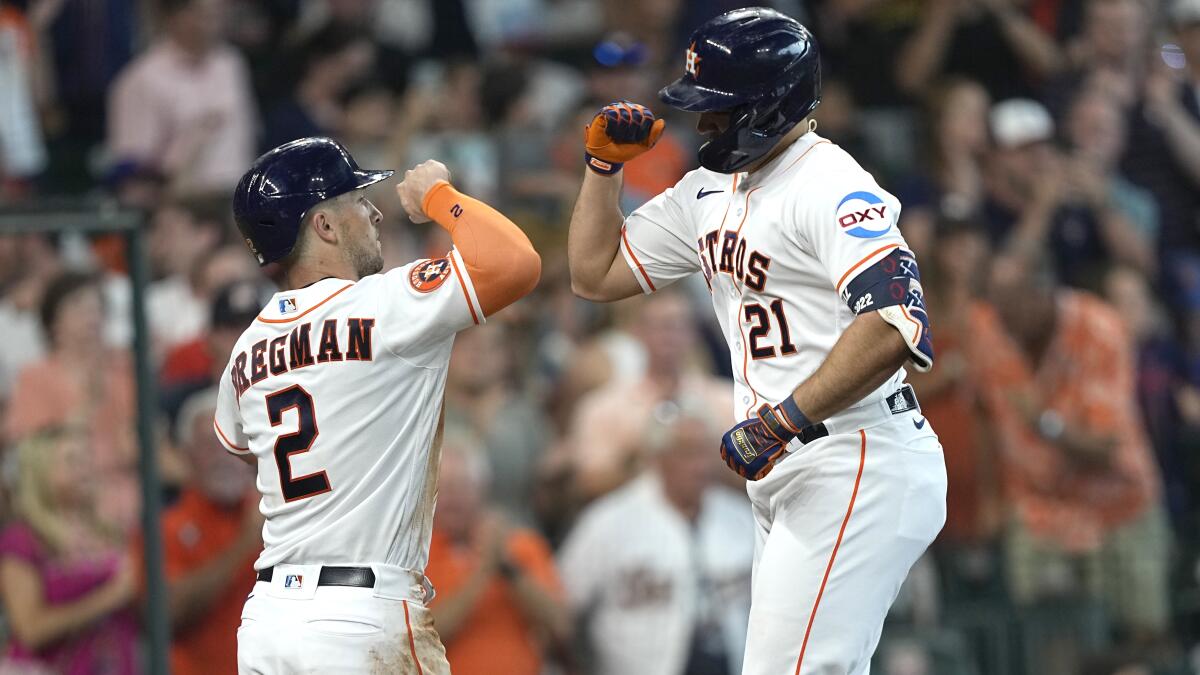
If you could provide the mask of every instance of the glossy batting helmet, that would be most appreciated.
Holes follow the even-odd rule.
[[[820,59],[817,43],[811,34],[800,22],[769,8],[744,8],[725,13],[701,25],[692,35],[685,57],[685,74],[659,92],[660,98],[672,107],[691,112],[728,112],[732,115],[727,130],[703,145],[699,152],[700,165],[722,174],[736,172],[764,155],[799,122],[811,113],[820,101]]]
[[[344,147],[330,138],[312,137],[288,142],[259,157],[239,182],[233,198],[233,210],[237,226],[261,266],[284,258],[291,252],[299,236],[301,222],[308,210],[320,202],[373,184],[392,176],[392,170],[362,171]]]

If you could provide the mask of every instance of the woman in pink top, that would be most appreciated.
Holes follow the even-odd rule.
[[[8,442],[13,443],[50,428],[68,426],[80,428],[88,434],[88,446],[98,479],[106,486],[98,497],[97,510],[104,520],[127,532],[134,526],[139,507],[134,448],[134,390],[129,359],[125,352],[108,349],[102,334],[106,310],[96,277],[75,272],[66,272],[49,283],[39,309],[47,342],[47,357],[21,370],[13,390],[3,430]]]
[[[14,520],[0,532],[0,596],[12,635],[0,666],[0,672],[72,675],[129,675],[138,672],[136,654],[136,622],[130,606],[134,591],[133,572],[117,533],[97,520],[94,508],[95,487],[104,483],[96,480],[86,435],[74,430],[58,429],[33,435],[17,447],[19,475],[14,494]]]

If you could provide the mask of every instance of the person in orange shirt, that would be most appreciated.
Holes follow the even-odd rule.
[[[183,405],[178,422],[178,434],[193,468],[192,482],[162,518],[165,573],[167,577],[172,640],[170,656],[171,672],[177,675],[231,675],[237,672],[237,632],[244,600],[254,586],[253,564],[261,548],[262,519],[256,499],[250,498],[255,474],[238,459],[224,452],[210,429],[217,402],[215,388],[195,394]],[[139,532],[132,545],[138,560],[142,554],[142,539]]]
[[[1061,596],[1088,596],[1102,602],[1122,629],[1146,642],[1163,635],[1168,621],[1167,570],[1169,537],[1162,508],[1158,472],[1139,415],[1134,386],[1133,350],[1119,314],[1096,296],[1056,285],[1052,268],[1043,256],[1003,257],[993,262],[992,296],[1006,334],[975,334],[985,400],[995,425],[1005,492],[1013,514],[1004,541],[1010,591],[1020,605]]]
[[[570,621],[552,554],[546,541],[534,531],[509,526],[504,516],[488,509],[485,492],[489,471],[485,456],[469,439],[456,437],[448,433],[442,452],[437,505],[426,574],[437,591],[431,606],[435,624],[445,646],[448,660],[455,675],[539,675],[547,647],[559,648],[568,643]]]

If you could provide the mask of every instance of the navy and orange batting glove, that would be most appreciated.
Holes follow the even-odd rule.
[[[665,129],[665,121],[657,118],[647,107],[627,101],[619,101],[607,105],[599,111],[585,129],[585,161],[590,169],[604,175],[611,175],[620,170],[624,163],[651,149],[657,142]]]
[[[790,395],[778,406],[774,408],[765,404],[758,410],[758,417],[740,423],[724,434],[720,449],[721,457],[731,469],[747,480],[756,481],[766,476],[783,455],[788,443],[800,434],[802,429],[810,425],[808,418],[802,414]]]

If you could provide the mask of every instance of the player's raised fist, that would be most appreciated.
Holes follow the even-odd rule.
[[[446,166],[440,162],[431,159],[421,163],[406,172],[404,178],[396,187],[403,208],[411,221],[415,223],[421,223],[433,220],[424,212],[425,201],[431,190],[440,183],[448,183],[450,179],[450,173]]]
[[[651,149],[661,136],[665,127],[665,120],[657,119],[649,108],[628,101],[618,101],[605,106],[594,117],[585,129],[585,157],[587,166],[598,173],[609,175],[618,172],[624,163]]]

